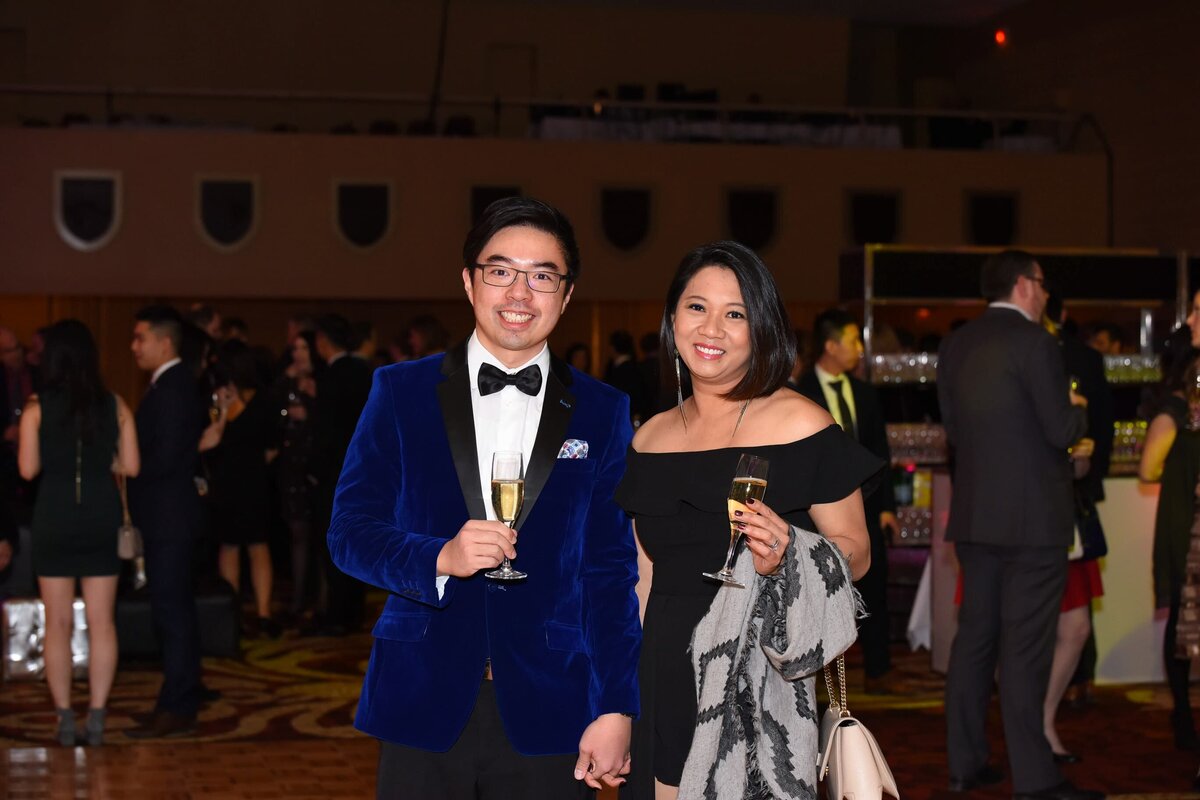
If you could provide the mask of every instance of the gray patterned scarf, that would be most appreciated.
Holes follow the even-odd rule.
[[[747,589],[723,586],[694,632],[690,653],[697,680],[698,712],[695,735],[682,773],[679,800],[815,800],[817,794],[818,717],[815,696],[815,675],[856,640],[855,618],[863,608],[851,582],[851,573],[840,551],[821,535],[794,527],[779,573],[765,577],[755,573],[751,556],[743,551],[734,568],[735,576]]]

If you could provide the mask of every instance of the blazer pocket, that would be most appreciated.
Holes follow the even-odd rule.
[[[553,650],[577,652],[586,653],[582,627],[551,621],[546,623],[546,639],[548,648]]]
[[[376,638],[397,641],[420,641],[425,637],[430,620],[430,615],[404,613],[386,612],[380,616],[371,633]]]

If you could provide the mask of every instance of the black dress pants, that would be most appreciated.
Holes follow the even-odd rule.
[[[496,702],[494,683],[484,681],[474,710],[461,736],[449,751],[442,753],[426,751],[381,741],[376,797],[380,800],[482,800],[568,800],[594,797],[594,791],[573,776],[577,753],[542,756],[523,756],[512,747],[503,728]]]
[[[1043,710],[1067,570],[1066,550],[1059,547],[1002,546],[957,542],[956,551],[962,574],[963,595],[958,617],[958,631],[953,642],[946,685],[947,751],[951,776],[965,778],[975,775],[989,760],[986,721],[997,664],[999,669],[1000,704],[1015,793],[1038,792],[1063,781],[1043,729]]]
[[[890,648],[890,622],[888,604],[888,552],[884,535],[877,525],[869,525],[871,564],[869,570],[855,585],[861,596],[869,615],[859,623],[858,640],[863,652],[865,676],[877,679],[891,670]]]
[[[155,711],[167,711],[183,716],[194,716],[198,711],[201,676],[201,653],[192,568],[192,557],[195,543],[182,524],[178,530],[145,536],[144,545],[152,619],[161,650],[163,681]]]

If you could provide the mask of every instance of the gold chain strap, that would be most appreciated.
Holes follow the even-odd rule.
[[[831,709],[836,709],[839,716],[844,718],[851,716],[848,705],[847,685],[845,675],[845,666],[844,655],[839,655],[836,660],[838,675],[837,685],[833,683],[830,667],[827,663],[823,670],[826,687]]]
[[[126,483],[126,478],[125,474],[117,473],[117,480],[122,507],[123,515],[123,523],[126,527],[131,525],[131,517],[128,505]]]

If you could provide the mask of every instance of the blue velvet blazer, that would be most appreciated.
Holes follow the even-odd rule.
[[[356,728],[383,740],[432,751],[447,751],[461,734],[474,707],[487,658],[491,660],[501,718],[513,748],[526,755],[576,753],[582,730],[601,713],[638,713],[637,665],[641,634],[636,596],[636,548],[630,522],[612,497],[625,468],[625,451],[632,437],[626,396],[552,358],[538,434],[526,472],[525,501],[518,523],[518,567],[530,577],[510,584],[489,580],[481,572],[467,579],[450,578],[440,599],[435,584],[437,555],[467,520],[487,518],[479,480],[465,344],[450,353],[379,369],[350,446],[338,484],[328,543],[335,564],[346,573],[391,593],[373,632],[375,639],[355,721]],[[566,439],[586,440],[590,455],[585,459],[557,458]]]

